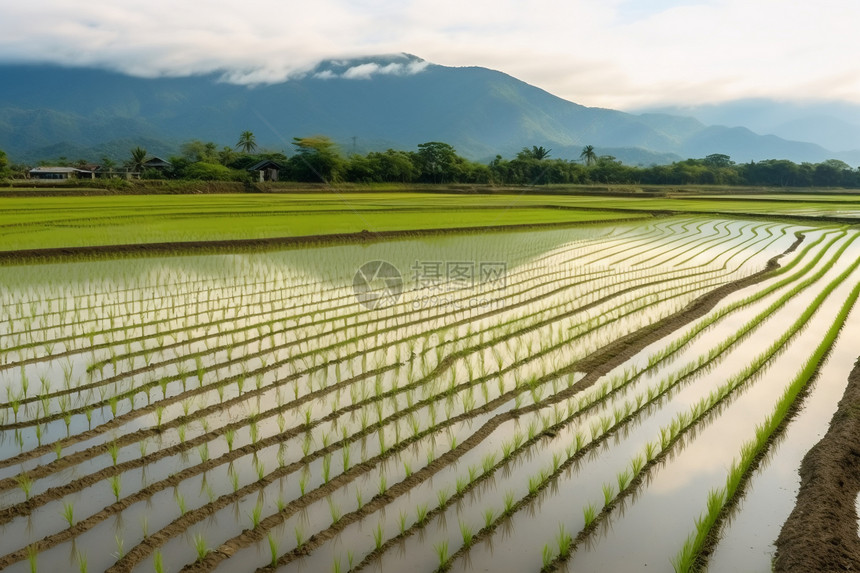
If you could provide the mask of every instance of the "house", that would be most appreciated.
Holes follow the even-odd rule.
[[[91,170],[68,167],[41,166],[30,170],[29,173],[30,178],[44,180],[63,180],[80,178],[91,179],[95,178],[95,172]]]
[[[144,170],[151,169],[156,170],[162,172],[172,169],[173,167],[172,163],[161,158],[157,157],[153,157],[143,163]]]
[[[271,181],[279,181],[279,171],[283,168],[277,163],[269,159],[263,160],[248,168],[248,171],[258,173],[258,182]]]

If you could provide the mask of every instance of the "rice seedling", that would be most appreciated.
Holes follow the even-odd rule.
[[[121,493],[121,474],[115,474],[109,478],[111,489],[115,497],[116,501],[119,501]]]
[[[428,508],[427,504],[423,504],[416,507],[416,521],[418,524],[422,524],[425,522],[428,512]]]
[[[455,484],[455,491],[457,496],[463,495],[462,494],[470,482],[464,477],[457,477]]]
[[[621,492],[625,490],[629,484],[632,476],[633,475],[630,469],[626,469],[621,471],[616,475],[617,479],[618,491]]]
[[[373,532],[374,541],[376,550],[380,550],[382,545],[383,539],[383,532],[382,523],[377,523],[377,525]]]
[[[566,531],[564,524],[560,523],[558,533],[556,537],[556,543],[558,550],[558,555],[564,558],[569,556],[572,548],[573,540],[572,536]]]
[[[553,554],[552,550],[548,544],[545,544],[542,549],[542,565],[543,569],[547,569],[551,565],[553,561]]]
[[[75,505],[72,501],[67,501],[63,503],[63,517],[69,525],[69,527],[75,527]]]
[[[474,536],[471,527],[466,523],[461,520],[459,522],[459,527],[463,541],[464,546],[467,547],[471,545]]]
[[[331,466],[331,454],[326,454],[323,458],[322,466],[323,478],[323,483],[328,483],[329,482]]]
[[[182,493],[177,490],[174,493],[174,498],[181,515],[185,515],[187,511],[187,506],[186,502]]]
[[[439,562],[439,566],[442,567],[448,559],[448,544],[447,540],[434,545],[434,549],[436,553]]]
[[[328,504],[330,512],[331,519],[331,523],[334,524],[338,522],[341,516],[341,511],[337,504],[329,496],[328,500]]]
[[[277,565],[279,550],[279,546],[278,542],[270,531],[267,535],[268,544],[270,552],[270,564],[273,568]]]
[[[197,557],[197,561],[199,562],[203,560],[209,552],[207,545],[206,539],[202,533],[196,533],[193,537],[193,543]]]
[[[448,490],[444,487],[436,492],[438,504],[438,507],[444,507],[450,497]]]
[[[262,500],[258,500],[254,507],[249,515],[251,519],[252,526],[255,530],[260,524],[263,507]]]

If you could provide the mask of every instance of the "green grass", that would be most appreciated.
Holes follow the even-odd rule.
[[[666,197],[627,197],[569,195],[548,189],[523,189],[485,195],[444,193],[388,192],[341,193],[334,191],[294,194],[139,195],[44,197],[0,197],[0,249],[8,250],[146,243],[294,237],[325,234],[426,229],[596,221],[648,216],[644,211],[665,210],[692,213],[753,213],[775,215],[860,217],[860,197],[828,195],[674,195]]]
[[[560,202],[549,200],[534,201],[535,197],[505,196],[484,197],[395,193],[384,194],[316,195],[216,195],[0,198],[0,248],[7,250],[125,244],[290,237],[325,234],[425,229],[596,221],[635,217],[639,215],[621,212],[569,210],[541,208]]]

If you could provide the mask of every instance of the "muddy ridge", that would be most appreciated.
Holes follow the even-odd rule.
[[[848,384],[826,434],[804,457],[799,471],[801,482],[795,507],[784,524],[776,542],[777,549],[774,561],[774,571],[781,573],[797,573],[813,571],[860,571],[860,536],[858,532],[858,517],[855,504],[860,488],[860,386],[860,358],[848,378]]]

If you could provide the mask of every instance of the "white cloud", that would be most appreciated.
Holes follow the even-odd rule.
[[[860,51],[860,36],[852,29],[860,19],[860,3],[824,0],[813,4],[772,0],[605,0],[601,2],[546,0],[542,3],[524,3],[519,0],[456,2],[449,0],[318,0],[313,3],[265,0],[191,2],[187,0],[152,0],[145,4],[123,0],[33,0],[0,6],[0,60],[101,66],[145,76],[222,72],[226,80],[245,83],[274,82],[309,73],[322,59],[405,52],[445,65],[482,65],[502,70],[581,104],[621,108],[652,103],[716,101],[749,96],[792,98],[842,98],[860,102],[860,75],[852,56]],[[332,75],[364,80],[377,74],[415,73],[421,70],[411,63],[362,63],[349,69],[331,70]]]
[[[427,61],[414,61],[407,63],[389,63],[385,65],[381,65],[377,63],[366,63],[350,67],[339,76],[346,79],[369,79],[374,75],[411,75],[422,72],[429,64]]]

